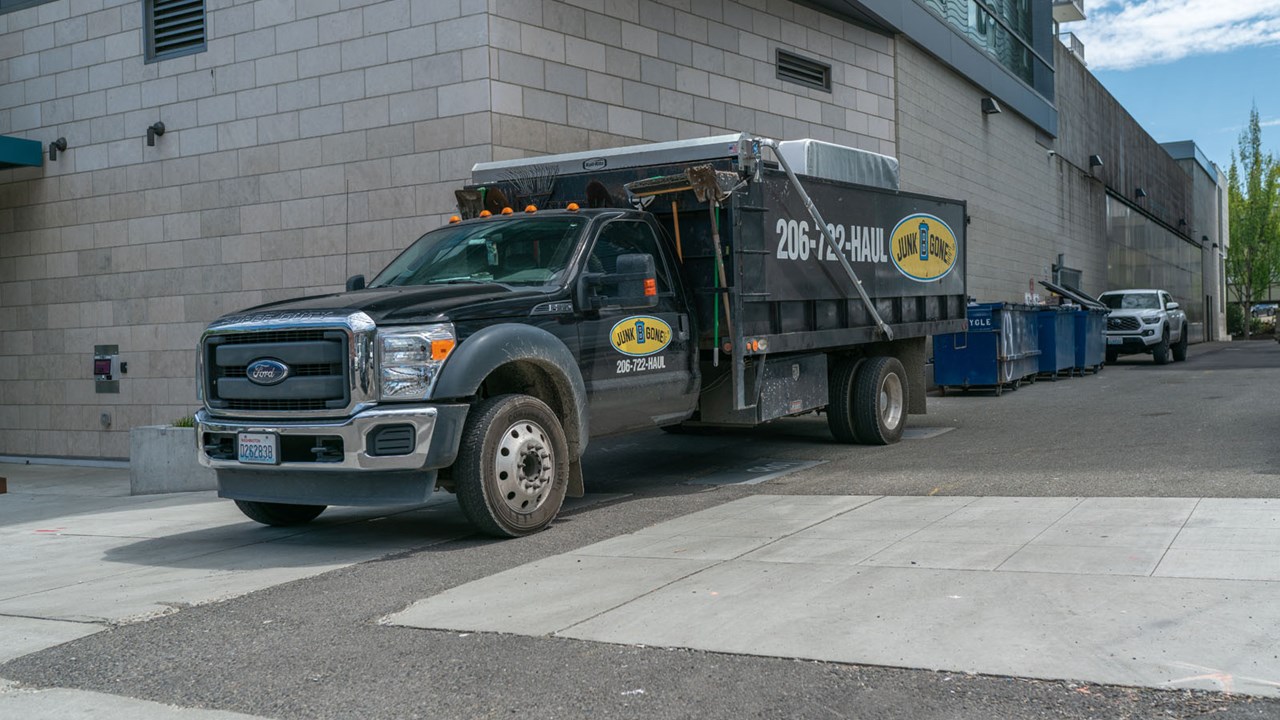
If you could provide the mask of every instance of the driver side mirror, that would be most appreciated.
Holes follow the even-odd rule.
[[[1166,304],[1166,309],[1170,311],[1176,310],[1180,308],[1179,303],[1175,301],[1171,301]]]
[[[358,274],[348,278],[346,282],[345,288],[347,292],[364,289],[366,286],[366,282],[364,274]]]
[[[591,310],[603,307],[618,307],[624,309],[644,309],[656,307],[659,301],[656,283],[656,268],[654,256],[643,253],[617,255],[616,273],[585,273],[581,276],[578,287],[578,305],[583,310]],[[595,289],[602,287],[612,291],[605,293],[594,293]]]

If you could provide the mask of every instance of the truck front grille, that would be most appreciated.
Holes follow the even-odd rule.
[[[341,410],[350,404],[348,373],[348,333],[341,329],[307,329],[295,330],[268,330],[207,335],[203,346],[207,405],[211,408],[224,411],[293,412]],[[273,384],[259,384],[250,380],[247,372],[250,365],[261,360],[273,360],[287,367],[288,373],[284,380]]]
[[[1140,323],[1137,318],[1129,317],[1121,317],[1117,318],[1107,318],[1107,330],[1126,331],[1132,331],[1140,329]]]

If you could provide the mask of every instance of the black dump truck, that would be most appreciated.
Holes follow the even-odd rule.
[[[580,459],[592,437],[679,425],[752,426],[793,415],[825,411],[833,436],[842,443],[889,444],[900,439],[909,413],[925,413],[926,336],[966,330],[965,204],[898,191],[896,160],[810,140],[784,143],[743,135],[726,136],[476,165],[471,184],[457,190],[458,216],[422,236],[371,281],[353,276],[344,292],[278,302],[222,317],[208,326],[199,343],[201,408],[196,417],[199,460],[217,472],[220,493],[256,521],[276,526],[308,522],[329,506],[423,503],[438,487],[455,493],[468,519],[488,535],[517,536],[541,530],[554,519],[565,497],[584,493]]]

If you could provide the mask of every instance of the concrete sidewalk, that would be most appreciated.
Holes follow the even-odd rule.
[[[173,612],[189,606],[221,600],[403,551],[473,534],[452,498],[442,493],[425,505],[413,508],[332,508],[310,525],[297,528],[268,528],[248,520],[227,500],[218,499],[213,492],[129,496],[128,468],[90,468],[73,466],[0,464],[0,477],[8,478],[8,493],[0,496],[0,541],[6,560],[0,570],[0,663],[123,624]],[[0,681],[0,717],[45,718],[118,718],[132,720],[230,720],[248,715],[175,707],[119,696],[63,689],[27,690]]]
[[[391,623],[434,629],[559,636],[586,640],[842,662],[1167,688],[1197,688],[1273,696],[1280,695],[1280,663],[1273,650],[1280,642],[1280,500],[1219,499],[783,496],[749,497],[470,583],[421,601],[390,618]]]

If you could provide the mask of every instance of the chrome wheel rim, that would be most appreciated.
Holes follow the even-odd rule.
[[[881,384],[879,395],[880,416],[883,425],[890,430],[896,429],[902,418],[903,410],[903,388],[901,380],[895,373],[888,373]]]
[[[514,423],[503,433],[494,456],[494,469],[501,498],[508,508],[514,512],[525,514],[534,512],[546,502],[555,479],[555,465],[554,450],[545,430],[535,422],[526,420]]]

